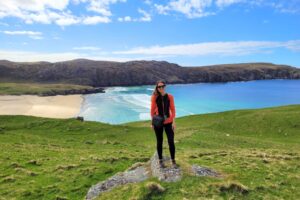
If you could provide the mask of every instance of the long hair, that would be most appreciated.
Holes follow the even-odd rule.
[[[156,83],[155,87],[153,91],[152,95],[159,96],[157,95],[161,95],[160,92],[159,92],[157,87],[159,83],[163,83],[165,86],[166,84],[164,80],[158,80]]]

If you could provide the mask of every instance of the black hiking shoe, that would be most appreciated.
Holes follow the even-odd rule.
[[[159,159],[159,167],[161,168],[165,168],[166,167],[162,159]]]
[[[178,166],[175,160],[173,159],[171,159],[171,163],[173,168],[178,168]]]

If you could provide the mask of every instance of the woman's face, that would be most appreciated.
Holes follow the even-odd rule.
[[[163,83],[158,83],[157,87],[159,92],[164,92],[165,86],[165,84]]]

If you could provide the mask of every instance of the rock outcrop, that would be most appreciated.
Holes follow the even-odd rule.
[[[123,185],[129,183],[135,183],[147,180],[150,176],[156,177],[160,181],[169,182],[173,182],[180,181],[183,175],[183,172],[180,166],[174,167],[169,165],[170,161],[170,157],[166,156],[163,156],[164,163],[166,164],[166,168],[159,168],[159,162],[157,152],[155,152],[148,162],[144,163],[136,163],[125,171],[123,172],[119,172],[106,180],[102,181],[91,187],[88,191],[86,196],[86,200],[91,200],[97,197],[103,193],[109,191],[118,186]],[[208,168],[199,166],[194,164],[189,171],[192,171],[192,175],[198,176],[202,176],[221,177],[220,173]]]
[[[195,174],[193,175],[200,176],[205,176],[220,177],[221,175],[217,172],[211,169],[204,167],[199,166],[194,164],[191,168],[193,173]]]
[[[90,188],[86,196],[86,200],[90,200],[98,196],[102,193],[110,190],[117,186],[122,185],[129,183],[133,183],[143,181],[147,179],[150,175],[149,173],[144,166],[139,166],[134,169],[128,170],[124,172],[120,172],[111,177],[110,178],[95,185]]]
[[[163,155],[163,160],[166,165],[167,163],[167,167],[165,168],[160,168],[159,163],[158,157],[157,153],[154,153],[150,160],[151,166],[152,176],[157,177],[159,181],[172,182],[179,181],[182,177],[182,172],[180,167],[175,168],[171,167],[168,167],[168,164],[171,162],[170,157],[164,156]]]

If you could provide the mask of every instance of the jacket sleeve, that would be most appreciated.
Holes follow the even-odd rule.
[[[150,110],[151,120],[152,118],[155,113],[156,108],[157,106],[155,101],[155,97],[153,94],[151,97],[151,112]]]
[[[170,99],[170,107],[172,114],[173,119],[174,119],[176,115],[175,104],[173,94]]]

